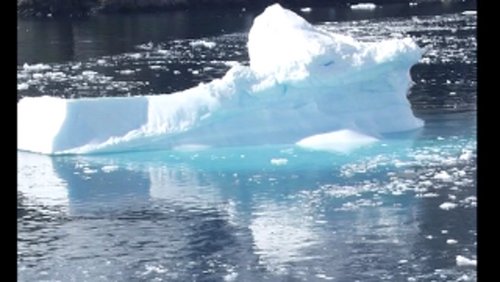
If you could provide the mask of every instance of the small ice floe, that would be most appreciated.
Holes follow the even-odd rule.
[[[215,47],[216,45],[216,43],[214,42],[202,40],[198,40],[188,43],[193,47],[203,47],[208,48],[210,49]]]
[[[135,73],[135,71],[134,70],[126,69],[125,70],[121,70],[118,72],[122,75],[131,75]]]
[[[162,49],[158,49],[157,52],[158,53],[161,55],[166,55],[170,53],[170,51],[168,50]]]
[[[357,3],[359,4],[352,5],[349,7],[353,10],[374,10],[376,7],[377,6],[373,3]]]
[[[143,56],[142,55],[141,53],[134,53],[126,55],[130,58],[135,59],[139,59]]]
[[[467,207],[476,207],[477,205],[477,197],[475,196],[470,196],[466,198],[463,200],[459,202],[462,203]]]
[[[328,280],[333,280],[334,278],[321,273],[319,273],[315,275],[316,277],[321,279]]]
[[[473,10],[466,10],[468,11],[464,11],[463,10],[462,15],[468,16],[472,16],[477,15],[477,11]]]
[[[312,11],[312,8],[308,7],[304,7],[300,9],[301,12],[308,13]]]
[[[86,174],[92,174],[97,173],[97,170],[95,169],[93,169],[86,167],[84,168],[83,169],[83,173]]]
[[[161,274],[167,272],[168,270],[161,265],[156,266],[152,265],[147,265],[145,266],[146,270],[143,274],[146,275],[152,273],[156,273]]]
[[[443,181],[448,182],[452,180],[452,178],[446,171],[442,171],[440,172],[436,174],[435,174],[433,178],[439,180]]]
[[[434,198],[439,196],[439,194],[430,192],[429,193],[419,194],[416,195],[417,198]]]
[[[240,65],[241,64],[237,61],[226,61],[222,63],[227,66],[232,67]]]
[[[473,155],[471,150],[463,150],[461,155],[459,156],[459,160],[466,161],[467,161],[471,159],[472,159]]]
[[[33,77],[33,79],[37,80],[45,78],[43,77],[45,76],[41,73],[34,73],[32,77]]]
[[[238,276],[238,272],[233,272],[235,271],[231,272],[230,272],[224,276],[224,281],[230,282],[231,281],[236,281],[236,279]]]
[[[80,62],[77,63],[71,66],[71,69],[74,70],[80,69],[82,65]]]
[[[472,278],[465,274],[464,274],[455,281],[472,281]]]
[[[449,210],[453,209],[457,207],[457,204],[449,202],[445,202],[443,203],[438,207],[441,209],[445,210]]]
[[[39,71],[48,70],[52,68],[48,65],[39,63],[40,64],[36,64],[30,65],[26,63],[23,65],[23,69],[26,71]]]
[[[99,65],[105,65],[106,64],[106,60],[102,59],[99,59],[95,62]]]
[[[178,70],[173,70],[173,74],[175,75],[179,75],[182,73]]]
[[[453,239],[447,239],[446,243],[450,245],[456,244],[459,242],[457,240]]]
[[[274,158],[270,160],[270,163],[273,165],[278,166],[282,166],[287,164],[288,163],[288,159],[284,158]]]
[[[118,168],[118,166],[114,165],[106,165],[101,168],[101,170],[105,173],[109,173],[117,170]]]
[[[26,83],[19,83],[17,86],[17,90],[27,90],[29,87],[30,86]]]
[[[83,71],[82,74],[84,76],[89,77],[93,77],[97,75],[98,73],[94,71],[86,70],[87,71]]]
[[[409,2],[409,6],[412,7],[414,7],[418,5],[418,3],[416,2]]]
[[[456,258],[456,264],[459,266],[477,266],[477,260],[471,259],[469,259],[463,256],[459,255],[457,255]]]
[[[152,50],[154,46],[155,45],[151,42],[146,43],[142,44],[141,44],[135,47],[138,49],[143,50]]]

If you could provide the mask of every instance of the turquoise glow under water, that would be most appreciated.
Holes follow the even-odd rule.
[[[308,151],[291,145],[259,147],[209,149],[200,151],[163,151],[84,156],[68,156],[52,157],[19,152],[19,246],[19,275],[22,280],[86,280],[100,281],[119,280],[224,280],[228,281],[291,280],[316,280],[355,281],[423,279],[448,280],[475,276],[475,268],[456,265],[456,255],[476,259],[476,164],[475,118],[472,113],[436,116],[428,120],[423,130],[389,136],[379,142],[347,154]]]

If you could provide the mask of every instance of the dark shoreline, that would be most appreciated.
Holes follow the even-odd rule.
[[[28,18],[74,18],[85,17],[97,14],[130,13],[142,13],[147,12],[151,13],[163,11],[182,10],[203,10],[226,8],[253,9],[262,9],[267,6],[274,3],[279,3],[285,7],[292,8],[305,7],[344,6],[357,3],[373,3],[378,5],[415,2],[419,3],[430,2],[438,2],[441,0],[339,0],[335,1],[327,0],[17,0],[17,12],[18,16]],[[452,2],[470,2],[475,3],[475,0],[449,0]]]

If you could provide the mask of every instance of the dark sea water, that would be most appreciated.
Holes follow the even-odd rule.
[[[292,145],[212,149],[198,152],[182,151],[141,152],[88,156],[46,156],[18,151],[18,281],[405,281],[477,281],[476,266],[462,265],[462,257],[475,261],[477,248],[476,207],[476,69],[476,15],[465,11],[475,10],[475,3],[446,1],[419,5],[387,5],[371,11],[325,8],[298,13],[325,30],[348,34],[364,42],[411,35],[427,51],[419,63],[410,70],[414,83],[409,94],[414,113],[425,121],[424,129],[392,135],[383,141],[347,154],[322,153],[302,150]],[[200,11],[129,15],[109,15],[80,20],[18,20],[18,97],[48,95],[72,98],[173,93],[221,77],[236,62],[247,64],[247,33],[258,11],[214,10],[209,13]]]

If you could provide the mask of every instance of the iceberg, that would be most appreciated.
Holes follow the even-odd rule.
[[[48,154],[78,154],[143,150],[168,150],[176,148],[201,148],[231,146],[256,146],[266,144],[304,144],[309,148],[315,144],[329,149],[336,144],[361,144],[370,143],[384,133],[413,130],[422,126],[423,122],[414,116],[406,94],[411,82],[409,70],[421,57],[422,51],[411,38],[385,40],[380,42],[359,42],[348,36],[326,32],[312,25],[293,12],[275,4],[256,17],[248,36],[249,66],[235,65],[220,79],[172,94],[128,97],[67,99],[46,96],[22,98],[18,103],[18,150]]]

